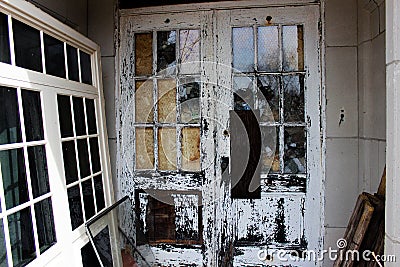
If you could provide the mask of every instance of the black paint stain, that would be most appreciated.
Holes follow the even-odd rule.
[[[283,243],[287,243],[286,234],[285,218],[284,205],[284,198],[280,198],[278,201],[278,207],[275,219],[276,228],[275,229],[274,237],[276,242]]]
[[[209,130],[208,123],[206,119],[203,119],[203,127],[204,131],[208,131]]]

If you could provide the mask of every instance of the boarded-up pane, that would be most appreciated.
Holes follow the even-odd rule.
[[[135,60],[136,76],[147,75],[151,75],[152,73],[152,66],[153,62],[152,51],[152,41],[153,43],[152,33],[141,33],[139,34],[135,34]]]
[[[297,70],[302,71],[304,68],[304,55],[303,32],[303,26],[283,26],[282,29],[283,54],[283,71],[295,71]]]
[[[158,170],[176,170],[176,128],[158,128],[158,157],[159,165]]]
[[[186,127],[182,129],[182,169],[186,171],[200,171],[200,128],[196,127]]]
[[[153,147],[154,143],[153,130],[152,128],[136,128],[136,169],[153,169],[154,163],[154,152]]]
[[[136,81],[135,84],[136,89],[135,98],[135,120],[137,123],[152,122],[154,117],[153,114],[153,84],[151,80],[145,81]]]
[[[158,121],[162,123],[176,123],[176,81],[173,79],[165,79],[163,80],[158,80]]]

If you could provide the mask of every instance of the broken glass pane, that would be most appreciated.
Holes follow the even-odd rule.
[[[166,79],[162,80],[158,80],[158,121],[161,123],[172,123],[176,122],[176,81],[173,79]]]
[[[153,59],[153,55],[152,48],[153,38],[152,33],[138,33],[140,34],[135,34],[135,75],[138,76],[147,75],[151,75],[152,73]]]
[[[304,105],[304,76],[295,76],[289,75],[291,76],[283,76],[283,81],[284,103],[284,118],[285,122],[305,122]]]
[[[283,53],[283,70],[286,71],[296,71],[296,70],[300,71],[304,70],[304,55],[303,32],[303,28],[300,24],[300,26],[283,26],[282,29]]]
[[[261,127],[262,144],[261,155],[261,171],[264,173],[276,173],[280,171],[279,143],[279,128],[274,126],[269,126],[267,127]]]
[[[278,26],[268,26],[266,27],[259,27],[258,30],[258,70],[263,71],[276,72],[280,70],[280,60],[279,45]]]
[[[184,74],[196,73],[200,73],[200,30],[181,30],[179,39],[180,39],[179,47],[180,49],[180,61],[181,65],[180,68],[180,72]]]
[[[158,152],[159,170],[176,170],[176,133],[176,128],[158,128]]]
[[[136,89],[135,96],[135,119],[136,123],[153,122],[154,117],[153,84],[152,80],[148,80],[146,81],[136,81],[135,84]]]
[[[234,110],[249,110],[253,109],[254,105],[253,81],[253,77],[237,76],[233,78],[234,100]]]
[[[199,123],[200,119],[200,79],[191,77],[189,78],[181,79],[179,87],[179,96],[180,118],[180,122],[185,123]]]
[[[284,173],[294,174],[295,173],[306,173],[306,135],[305,137],[306,132],[304,127],[285,127],[284,138]]]
[[[233,68],[239,71],[246,72],[250,72],[254,70],[254,42],[253,27],[244,27],[240,28],[232,28],[233,54]]]
[[[257,85],[258,89],[257,93],[258,99],[258,108],[260,111],[260,117],[261,121],[266,122],[274,122],[272,121],[278,122],[280,121],[279,102],[280,104],[279,97],[279,76],[268,75],[268,76],[257,77]]]
[[[182,129],[182,169],[186,171],[200,171],[200,128],[196,127],[186,127]]]
[[[166,70],[164,69],[170,68],[166,73],[173,74],[175,69],[173,68],[176,64],[176,49],[175,51],[176,43],[176,31],[161,31],[157,33],[157,71]]]
[[[136,128],[136,169],[153,169],[154,165],[154,151],[153,147],[154,143],[153,128]]]

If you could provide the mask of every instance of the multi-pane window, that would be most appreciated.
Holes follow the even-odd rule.
[[[56,238],[53,215],[52,196],[48,171],[46,146],[47,142],[43,124],[41,93],[37,91],[1,86],[0,91],[0,135],[0,241],[0,266],[23,266],[36,258],[49,248],[56,243]]]
[[[259,120],[262,141],[261,156],[261,172],[269,191],[274,189],[285,180],[287,184],[300,184],[305,191],[306,165],[306,136],[307,126],[305,118],[304,79],[305,79],[304,60],[303,25],[273,25],[271,26],[249,27],[232,27],[233,61],[233,70],[232,74],[234,97],[234,110],[258,110],[260,116]],[[276,138],[276,142],[270,142]]]
[[[195,29],[188,29],[184,30],[160,31],[135,34],[135,142],[136,158],[135,171],[147,170],[196,172],[200,171],[200,94],[201,90],[200,73],[200,31]]]
[[[103,173],[100,155],[99,144],[99,135],[95,105],[96,107],[95,99],[66,95],[57,95],[59,118],[65,175],[72,228],[75,229],[91,218],[105,207],[105,203],[103,183]]]
[[[26,24],[17,19],[13,18],[9,20],[7,15],[0,13],[0,62],[6,63],[34,71],[70,80],[92,85],[92,76],[91,55],[60,40],[44,32]]]

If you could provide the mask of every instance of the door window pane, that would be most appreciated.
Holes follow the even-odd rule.
[[[153,122],[154,116],[154,111],[153,88],[153,83],[151,79],[146,81],[135,81],[135,99],[136,103],[135,108],[135,122],[140,123],[149,122]]]
[[[152,48],[153,38],[152,33],[138,33],[140,34],[135,34],[135,72],[136,76],[151,75],[152,73],[153,59],[153,55]]]
[[[35,205],[35,210],[37,230],[39,242],[40,252],[42,253],[52,246],[52,245],[56,243],[56,236],[54,224],[53,211],[52,207],[51,198],[48,198],[36,204]]]
[[[68,137],[72,137],[74,135],[73,132],[72,120],[71,109],[70,97],[69,96],[61,95],[57,95],[58,105],[58,110],[59,120],[61,135],[62,138]]]
[[[29,200],[28,193],[26,172],[25,169],[25,163],[23,149],[12,149],[10,150],[0,151],[0,163],[1,173],[3,181],[3,187],[5,196],[5,200],[7,209],[10,209],[26,202]]]
[[[299,26],[283,26],[282,29],[283,54],[283,70],[286,71],[296,71],[296,70],[300,71],[304,70],[304,55],[303,32],[303,28],[300,24]]]
[[[96,134],[97,132],[97,124],[96,119],[95,108],[94,99],[85,99],[86,104],[87,122],[88,126],[88,130],[89,134]]]
[[[33,197],[35,198],[50,192],[49,179],[48,175],[47,162],[45,147],[43,146],[35,146],[33,147],[28,147],[28,155],[30,172],[30,176],[32,185],[32,189]]]
[[[280,120],[280,113],[279,109],[280,105],[280,96],[279,92],[280,86],[279,77],[277,76],[268,75],[268,76],[257,77],[258,97],[258,107],[260,111],[260,118],[262,122],[274,122],[272,121],[279,122]]]
[[[71,80],[79,82],[79,75],[78,60],[78,56],[77,49],[67,44],[66,49],[67,47],[67,55],[68,75],[68,79]]]
[[[83,224],[83,215],[81,199],[79,185],[75,185],[77,186],[72,187],[67,190],[68,198],[69,205],[72,230],[74,230],[78,227]]]
[[[176,129],[174,128],[158,128],[158,142],[159,170],[176,170]]]
[[[304,76],[296,76],[290,75],[288,76],[283,76],[284,105],[284,118],[286,122],[305,122],[305,116],[304,112],[305,108],[304,103]]]
[[[136,169],[153,169],[154,165],[154,149],[153,147],[154,145],[153,128],[136,128]]]
[[[42,72],[42,60],[41,47],[40,34],[39,30],[33,28],[17,20],[13,19],[12,22],[13,28],[14,44],[16,65],[20,67],[35,71]]]
[[[0,13],[0,62],[11,64],[10,47],[9,40],[8,21],[8,16],[2,13]],[[1,262],[0,265],[1,267]]]
[[[254,105],[253,81],[253,77],[237,76],[233,79],[234,101],[234,110],[249,110],[253,109]]]
[[[285,127],[284,140],[285,141],[284,148],[284,173],[296,174],[297,173],[306,173],[306,136],[305,127]]]
[[[249,27],[244,27],[240,28],[233,28],[232,31],[233,63],[233,68],[237,71],[245,72],[249,72],[254,71],[254,39],[253,28]]]
[[[26,141],[35,141],[44,140],[42,113],[40,93],[35,91],[27,90],[21,90],[23,107],[24,118],[26,137]]]
[[[176,49],[175,51],[176,43],[176,31],[161,31],[157,33],[157,71],[166,70],[164,69],[171,68],[166,72],[170,74],[175,72],[176,58]]]
[[[36,258],[35,246],[33,232],[32,219],[30,209],[29,207],[8,216],[8,224],[10,237],[10,241],[11,247],[14,266],[24,266]]]
[[[17,96],[17,90],[13,88],[0,87],[0,103],[2,103],[0,106],[0,144],[7,144],[14,143],[22,141],[20,123],[18,103]]]
[[[200,171],[200,128],[196,127],[186,127],[182,129],[182,169],[186,171]]]
[[[80,51],[80,57],[81,75],[81,79],[82,83],[86,83],[87,84],[92,85],[92,76],[91,63],[91,59],[90,55],[82,51]]]
[[[64,78],[66,77],[64,48],[64,43],[55,38],[48,35],[44,33],[44,48],[45,58],[46,74],[47,74],[59,77]]]
[[[87,139],[79,139],[78,141],[77,139],[78,154],[79,160],[79,164],[81,179],[86,177],[90,175],[89,155],[88,154],[88,146]]]
[[[266,27],[259,27],[258,30],[258,71],[264,71],[275,72],[279,71],[281,67],[280,64],[279,39],[278,26],[268,26]]]
[[[181,30],[179,39],[180,39],[179,47],[180,53],[180,72],[186,74],[200,73],[200,30]]]
[[[102,175],[97,175],[99,176],[94,177],[94,185],[96,200],[97,212],[98,212],[104,208],[105,208],[104,187],[103,189],[103,186]]]
[[[74,113],[75,127],[76,135],[79,136],[84,135],[86,134],[85,115],[84,109],[83,98],[77,97],[73,97],[73,105]]]
[[[65,175],[67,185],[68,184],[78,180],[77,164],[76,159],[75,145],[74,141],[68,141],[62,143],[63,156]]]
[[[167,79],[163,80],[158,80],[158,121],[162,123],[168,123],[168,122],[172,123],[176,122],[176,81],[173,79]]]
[[[262,142],[261,155],[261,172],[266,173],[279,173],[280,169],[280,165],[279,142],[279,128],[274,126],[266,126],[264,127],[260,127],[261,133]]]
[[[179,91],[179,98],[180,118],[180,122],[185,123],[200,123],[200,87],[201,85],[199,80],[195,78],[186,78],[180,80]]]
[[[92,180],[90,179],[82,183],[82,188],[83,200],[84,204],[85,216],[86,220],[87,220],[94,216],[95,212],[94,197],[93,193]]]

